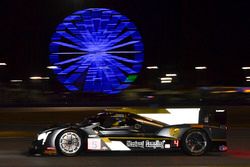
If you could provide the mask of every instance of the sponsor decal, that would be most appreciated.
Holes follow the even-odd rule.
[[[128,147],[137,148],[144,148],[144,141],[127,141],[126,144]]]
[[[159,148],[163,149],[166,148],[170,148],[170,146],[166,145],[165,144],[165,140],[161,141],[160,140],[152,141],[148,140],[144,141],[133,141],[130,140],[126,141],[126,143],[127,147],[134,148],[151,148],[155,149]]]
[[[152,148],[157,149],[155,148],[160,148],[164,149],[164,146],[165,140],[161,141],[157,140],[155,141],[151,141],[147,140],[146,142],[146,146],[145,144],[146,148]]]
[[[97,138],[89,138],[88,141],[88,149],[91,150],[101,150],[101,139]]]

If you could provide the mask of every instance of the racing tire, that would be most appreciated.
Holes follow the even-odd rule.
[[[59,153],[66,156],[76,156],[83,152],[83,148],[84,143],[82,137],[82,136],[77,130],[71,129],[70,129],[62,131],[57,137],[56,140],[56,147]]]
[[[197,129],[192,129],[185,133],[182,139],[182,148],[183,150],[187,155],[198,156],[205,154],[208,150],[210,146],[210,142],[209,138],[206,133],[201,130]]]

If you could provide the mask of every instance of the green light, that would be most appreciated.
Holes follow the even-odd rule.
[[[137,77],[137,75],[130,75],[126,78],[125,82],[128,83],[130,83],[135,81]]]

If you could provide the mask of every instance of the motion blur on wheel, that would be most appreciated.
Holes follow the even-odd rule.
[[[67,124],[46,129],[38,134],[37,138],[33,143],[29,153],[36,155],[54,155],[75,156],[92,151],[163,151],[178,150],[182,151],[188,155],[196,156],[203,155],[209,151],[227,151],[226,132],[226,111],[222,109],[203,107],[201,108],[170,108],[154,110],[146,109],[135,109],[129,108],[115,109],[111,109],[86,118],[82,122],[71,124]]]

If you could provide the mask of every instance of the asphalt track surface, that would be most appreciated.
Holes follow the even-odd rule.
[[[57,117],[52,112],[39,112],[29,117],[26,112],[22,112],[16,115],[16,111],[11,114],[7,114],[2,109],[0,112],[1,125],[0,126],[0,166],[3,167],[51,167],[77,167],[81,166],[92,167],[130,167],[137,166],[150,167],[183,166],[198,166],[202,167],[217,166],[229,166],[227,167],[236,166],[250,166],[250,128],[249,124],[250,112],[247,112],[248,107],[237,107],[233,109],[238,112],[242,110],[247,111],[242,114],[236,114],[233,112],[229,113],[229,124],[228,137],[229,151],[225,153],[210,153],[204,156],[193,157],[185,155],[181,152],[132,152],[112,152],[92,153],[88,153],[77,157],[49,156],[36,157],[29,155],[27,151],[35,135],[38,130],[51,124],[51,121],[59,120],[59,122],[74,121],[82,118],[83,116],[88,114],[76,111],[73,115],[69,116],[65,113],[60,112],[61,116]],[[36,120],[36,123],[31,123],[31,120]]]

